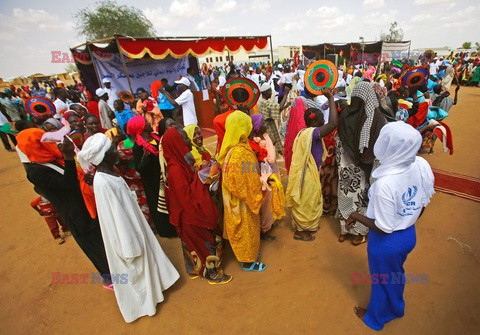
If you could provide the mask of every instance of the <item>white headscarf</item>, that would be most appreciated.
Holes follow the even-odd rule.
[[[403,121],[389,123],[382,128],[374,147],[374,152],[375,156],[380,162],[380,166],[372,172],[372,177],[378,179],[384,176],[399,174],[408,170],[413,164],[417,165],[420,171],[422,179],[422,184],[426,197],[426,205],[431,197],[434,193],[434,178],[433,173],[427,161],[420,157],[416,156],[422,142],[422,135],[415,129]]]
[[[97,133],[88,138],[83,145],[82,149],[77,155],[77,159],[80,164],[84,170],[88,169],[91,163],[96,166],[102,162],[105,157],[106,152],[110,149],[112,143],[109,138],[105,135],[101,133]]]

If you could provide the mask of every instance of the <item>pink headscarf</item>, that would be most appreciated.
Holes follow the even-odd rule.
[[[142,134],[146,126],[146,119],[142,116],[135,116],[130,119],[127,123],[127,127],[126,131],[128,135],[135,137],[135,143],[140,146],[144,148],[149,152],[155,155],[158,155],[159,151],[150,143],[145,140],[142,136]],[[160,141],[159,137],[153,133],[150,134],[155,140]]]
[[[290,168],[293,151],[292,150],[295,139],[297,135],[302,129],[306,128],[306,124],[304,118],[304,114],[306,109],[304,103],[303,99],[301,97],[297,97],[294,101],[295,103],[295,107],[291,107],[289,120],[287,126],[287,133],[285,137],[284,146],[284,152],[285,166],[288,174]]]
[[[364,72],[363,78],[367,79],[371,81],[373,81],[373,75],[375,74],[376,70],[377,69],[373,66],[369,66],[369,67],[365,73]]]

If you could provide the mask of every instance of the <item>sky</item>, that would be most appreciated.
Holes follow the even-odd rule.
[[[144,12],[147,18],[153,23],[157,36],[227,36],[272,35],[272,46],[329,43],[358,42],[361,35],[367,41],[377,41],[382,32],[388,32],[391,22],[396,21],[404,33],[404,40],[412,40],[412,48],[460,47],[464,41],[480,42],[480,35],[477,28],[480,15],[480,1],[476,0],[345,0],[339,1],[293,0],[143,0],[131,1],[117,0],[119,4],[133,5]],[[85,42],[85,38],[77,34],[74,14],[80,9],[94,6],[95,0],[70,1],[64,0],[39,1],[29,0],[24,1],[0,0],[0,78],[6,79],[38,73],[48,74],[65,72],[65,63],[52,63],[52,51],[69,52],[69,48]]]

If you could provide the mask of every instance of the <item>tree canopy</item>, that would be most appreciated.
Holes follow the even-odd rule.
[[[381,33],[380,38],[381,41],[392,42],[400,42],[403,40],[404,34],[402,29],[398,27],[398,25],[396,21],[394,21],[391,25],[389,31],[389,33]]]
[[[64,67],[65,72],[69,73],[78,72],[78,69],[76,65],[77,64],[71,63]]]
[[[471,48],[471,44],[473,43],[470,42],[465,42],[462,44],[462,48],[465,49],[469,49]]]
[[[78,34],[85,36],[87,40],[95,40],[105,38],[117,34],[139,37],[151,37],[155,34],[154,29],[152,24],[140,10],[136,8],[118,4],[114,1],[110,0],[104,0],[96,3],[93,9],[87,7],[76,12],[73,17],[77,19]]]

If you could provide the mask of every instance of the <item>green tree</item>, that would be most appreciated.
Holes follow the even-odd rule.
[[[470,42],[465,42],[462,44],[462,48],[465,49],[469,49],[471,48],[471,44],[473,43]]]
[[[381,41],[392,42],[400,42],[403,40],[404,34],[402,29],[398,27],[398,25],[396,21],[394,21],[391,25],[389,31],[389,33],[381,33],[380,35],[380,39]]]
[[[85,36],[87,40],[96,40],[108,37],[117,34],[126,35],[136,37],[152,37],[155,33],[152,24],[140,10],[136,8],[117,4],[116,1],[104,0],[96,3],[94,9],[87,7],[76,12],[73,17],[77,19],[78,34]]]
[[[478,52],[479,49],[480,51],[480,44],[478,41],[477,43],[476,41],[475,46]]]
[[[78,72],[78,69],[76,65],[77,64],[71,63],[64,67],[65,72],[69,73]]]

